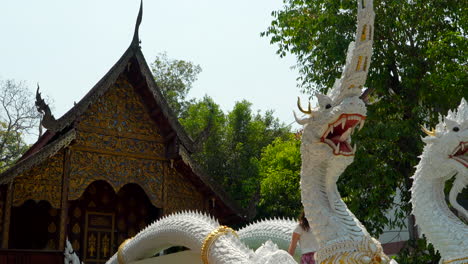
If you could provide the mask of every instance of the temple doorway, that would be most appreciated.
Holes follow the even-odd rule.
[[[161,209],[155,207],[151,203],[143,189],[138,184],[126,184],[116,193],[110,184],[105,181],[95,181],[88,186],[85,191],[79,199],[73,201],[69,201],[69,214],[68,237],[74,249],[82,260],[87,264],[104,263],[117,251],[119,245],[126,239],[132,237],[140,230],[158,218],[161,214]]]

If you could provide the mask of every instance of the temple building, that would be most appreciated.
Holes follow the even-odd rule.
[[[113,255],[121,243],[161,216],[183,210],[198,210],[207,212],[219,219],[221,223],[232,224],[245,220],[245,214],[208,175],[201,170],[191,156],[197,149],[197,144],[184,131],[156,84],[139,46],[138,28],[141,21],[141,8],[133,39],[129,47],[118,61],[108,72],[76,105],[60,118],[56,119],[38,92],[36,103],[39,110],[44,113],[42,124],[47,130],[16,164],[0,175],[0,263],[63,263],[63,251],[67,238],[82,261],[88,264],[103,263]]]

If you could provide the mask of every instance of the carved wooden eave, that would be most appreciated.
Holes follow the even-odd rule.
[[[74,129],[72,129],[60,136],[55,140],[48,144],[38,151],[21,160],[0,175],[0,184],[6,184],[10,182],[18,175],[30,169],[36,165],[41,163],[56,154],[59,150],[68,146],[75,138],[76,134]]]

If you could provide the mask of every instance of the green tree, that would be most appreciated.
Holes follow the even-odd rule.
[[[225,115],[218,105],[214,102],[212,98],[205,96],[202,100],[197,100],[188,107],[185,118],[180,118],[181,123],[189,135],[191,137],[195,139],[210,125],[208,138],[203,142],[199,149],[199,151],[194,154],[194,157],[197,161],[205,170],[211,176],[218,182],[222,183],[225,172],[225,158],[226,152],[224,148],[226,119]]]
[[[38,127],[40,116],[34,106],[32,93],[31,94],[23,83],[12,80],[7,80],[3,81],[0,81],[0,113],[0,172],[5,170],[12,164],[27,150],[28,146],[24,140],[24,135],[31,134],[33,129]]]
[[[191,62],[169,59],[166,53],[160,53],[151,66],[156,83],[187,132],[197,143],[199,138],[206,133],[209,135],[199,147],[197,152],[193,156],[202,167],[218,182],[222,185],[233,198],[239,201],[240,205],[249,209],[252,215],[255,214],[255,207],[259,198],[260,182],[258,175],[258,161],[262,149],[269,144],[277,137],[286,135],[290,129],[273,117],[273,111],[266,111],[263,115],[259,112],[255,113],[251,111],[251,103],[245,101],[237,102],[231,112],[224,114],[218,105],[208,95],[199,100],[195,99],[187,100],[186,97],[198,75],[201,71],[201,67]]]
[[[259,173],[261,181],[259,208],[258,218],[281,216],[291,217],[295,219],[301,211],[302,207],[299,186],[301,163],[300,144],[301,142],[296,135],[292,134],[285,138],[277,138],[269,145],[263,149],[259,163]]]
[[[232,196],[236,199],[240,201],[242,206],[248,207],[252,215],[254,215],[257,202],[258,202],[260,189],[260,181],[258,165],[262,149],[271,143],[275,138],[285,136],[290,130],[272,116],[272,111],[267,111],[263,117],[260,112],[252,113],[251,107],[251,103],[244,100],[236,103],[232,111],[227,115],[226,148],[229,155],[226,162],[227,168],[225,180],[225,186],[229,187]]]
[[[458,105],[462,97],[468,98],[467,84],[468,80],[468,45],[467,40],[468,6],[465,2],[453,0],[445,1],[394,1],[374,0],[374,8],[376,15],[374,37],[374,51],[367,85],[373,91],[368,98],[368,118],[364,130],[354,139],[359,146],[355,161],[342,176],[339,185],[342,195],[347,197],[349,207],[374,235],[381,233],[385,224],[402,226],[412,210],[409,203],[411,178],[422,149],[420,124],[435,125],[438,113],[444,114]],[[326,91],[340,75],[344,62],[347,45],[355,38],[356,0],[283,0],[285,9],[272,12],[274,19],[269,28],[261,34],[270,38],[272,43],[278,45],[278,55],[283,56],[289,53],[297,55],[297,66],[299,70],[298,85],[305,92]],[[398,208],[396,220],[387,219],[383,213],[391,206],[397,186],[402,190],[402,202]],[[409,230],[415,231],[410,220]]]
[[[277,137],[283,137],[289,133],[289,128],[280,123],[273,115],[272,111],[266,111],[263,115],[259,112],[255,113],[251,111],[251,103],[245,101],[237,102],[232,111],[225,115],[210,97],[206,97],[201,100],[195,102],[189,106],[185,116],[180,121],[191,137],[196,137],[210,121],[211,127],[210,135],[202,145],[200,151],[193,156],[212,177],[216,179],[233,198],[239,202],[242,207],[248,208],[253,217],[260,193],[260,181],[258,165],[262,149],[268,145]]]
[[[188,61],[172,59],[169,59],[166,53],[159,53],[151,65],[152,72],[156,83],[161,90],[173,111],[175,112],[178,117],[182,116],[193,100],[187,100],[186,97],[192,86],[193,82],[197,80],[197,76],[203,70],[200,66]]]

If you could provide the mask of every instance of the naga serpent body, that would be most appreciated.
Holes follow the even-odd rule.
[[[435,129],[431,131],[425,130],[427,137],[422,139],[426,144],[413,178],[412,195],[411,200],[416,221],[422,232],[440,253],[442,257],[441,263],[462,264],[468,263],[468,226],[464,223],[451,211],[447,205],[444,192],[445,184],[449,179],[456,177],[449,194],[449,199],[452,206],[458,213],[460,217],[468,219],[467,210],[458,204],[456,197],[468,184],[468,103],[463,99],[456,112],[450,111],[445,118],[441,118]]]

